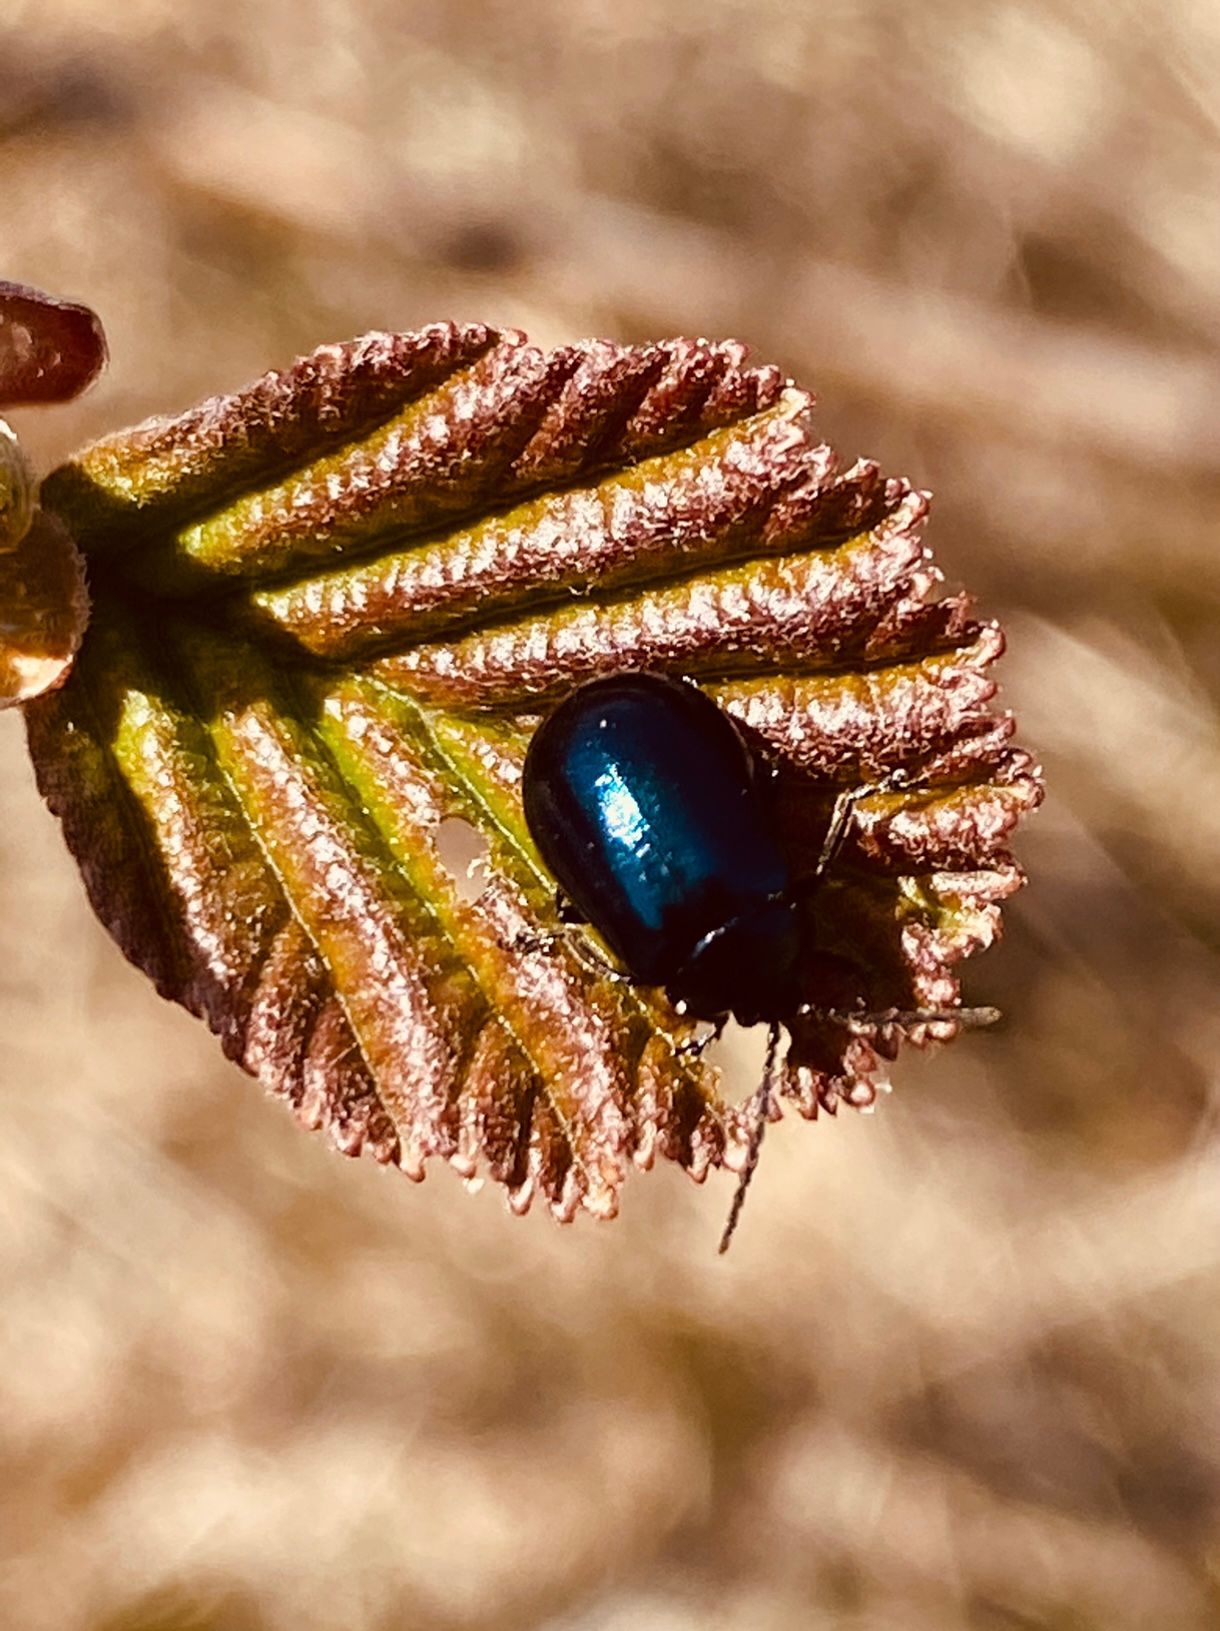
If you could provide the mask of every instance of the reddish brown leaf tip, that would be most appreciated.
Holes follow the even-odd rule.
[[[11,405],[62,402],[77,396],[96,379],[108,359],[105,337],[100,318],[86,305],[66,301],[24,285],[0,281],[0,408]]]

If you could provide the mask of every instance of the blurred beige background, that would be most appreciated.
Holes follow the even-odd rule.
[[[777,1130],[732,1255],[713,1255],[731,1186],[660,1172],[631,1182],[619,1224],[558,1229],[436,1170],[422,1189],[327,1153],[221,1058],[201,1027],[159,1001],[98,930],[25,764],[19,720],[0,720],[0,1622],[10,1631],[716,1631],[1016,1631],[1220,1626],[1220,1142],[1215,1115],[1220,955],[1220,443],[1220,14],[1209,0],[909,0],[475,0],[6,0],[0,15],[0,272],[94,304],[111,335],[112,371],[82,403],[16,418],[42,467],[91,433],[237,383],[323,340],[452,315],[518,324],[547,344],[582,335],[736,334],[820,392],[827,436],[937,490],[931,537],[943,566],[1009,626],[1006,696],[1046,763],[1052,797],[1019,845],[1035,883],[1009,910],[1007,942],[972,969],[970,993],[1006,1009],[1005,1028],[903,1066],[879,1115]]]

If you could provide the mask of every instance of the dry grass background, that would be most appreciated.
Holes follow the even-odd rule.
[[[1047,766],[1052,798],[1021,844],[1035,884],[1008,912],[1008,940],[973,971],[972,995],[1004,1006],[1007,1027],[906,1065],[881,1115],[777,1131],[732,1255],[713,1256],[729,1183],[698,1190],[670,1171],[633,1181],[618,1225],[560,1231],[436,1170],[422,1190],[330,1155],[222,1061],[201,1027],[160,1002],[95,927],[55,828],[36,800],[14,718],[0,740],[0,1625],[12,1631],[715,1631],[1197,1628],[1220,1625],[1220,1007],[1220,573],[1216,568],[1220,413],[1220,15],[1208,0],[823,0],[431,0],[5,0],[0,15],[0,269],[96,306],[113,342],[110,376],[79,405],[17,419],[42,465],[100,429],[231,386],[321,340],[453,315],[519,324],[545,343],[587,334],[735,333],[821,391],[826,434],[938,490],[932,535],[942,562],[1010,626],[1006,692]]]

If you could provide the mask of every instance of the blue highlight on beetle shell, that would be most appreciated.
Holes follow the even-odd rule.
[[[574,692],[540,725],[530,746],[523,778],[524,811],[534,841],[562,891],[602,936],[636,983],[664,986],[672,999],[699,1017],[717,1019],[731,1013],[745,1023],[789,1017],[799,1001],[794,988],[800,949],[799,909],[792,896],[790,869],[775,829],[769,777],[760,771],[734,723],[694,684],[651,673],[630,673],[591,682]]]
[[[647,828],[647,823],[636,797],[625,781],[621,767],[614,763],[594,779],[593,788],[600,810],[605,833],[612,839],[642,854],[642,845]]]

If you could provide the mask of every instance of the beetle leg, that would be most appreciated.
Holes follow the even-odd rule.
[[[769,1029],[766,1059],[763,1077],[757,1096],[758,1101],[753,1126],[751,1130],[746,1159],[740,1174],[728,1217],[718,1247],[718,1252],[723,1255],[728,1249],[739,1220],[749,1186],[756,1170],[774,1098],[776,1066],[780,1039],[780,1026],[773,1022]]]
[[[586,971],[617,984],[631,983],[631,976],[618,968],[596,950],[579,931],[564,930],[517,934],[511,942],[510,949],[526,955],[539,951],[550,951],[560,947],[567,948]]]
[[[873,789],[864,787],[841,791],[836,797],[817,863],[810,882],[817,882],[827,870],[844,842],[857,802]]]
[[[814,1004],[806,1003],[801,1005],[797,1011],[800,1016],[811,1016],[841,1023],[879,1026],[896,1025],[906,1028],[913,1025],[931,1023],[956,1023],[972,1028],[982,1028],[995,1023],[1002,1017],[1000,1010],[989,1006],[951,1009],[936,1009],[926,1008],[905,1010],[896,1008],[875,1011],[823,1009]]]
[[[906,770],[898,769],[876,782],[864,783],[852,788],[841,790],[836,796],[818,859],[814,871],[796,882],[790,893],[793,899],[815,891],[843,845],[857,805],[868,797],[909,785],[910,779]]]
[[[866,798],[908,786],[911,779],[906,769],[898,768],[875,782],[862,784],[840,792],[836,797],[814,876],[818,878],[827,870],[842,846],[855,813],[856,806]]]
[[[564,942],[586,970],[615,984],[632,984],[631,976],[614,965],[589,943],[584,934],[578,931],[562,935]]]
[[[560,920],[566,924],[583,924],[587,921],[573,902],[568,899],[561,890],[557,889],[555,893],[554,904],[555,911]]]
[[[674,1050],[677,1057],[701,1059],[708,1047],[721,1039],[728,1022],[728,1015],[721,1017],[713,1023],[712,1028],[701,1037],[694,1037],[677,1045]]]

